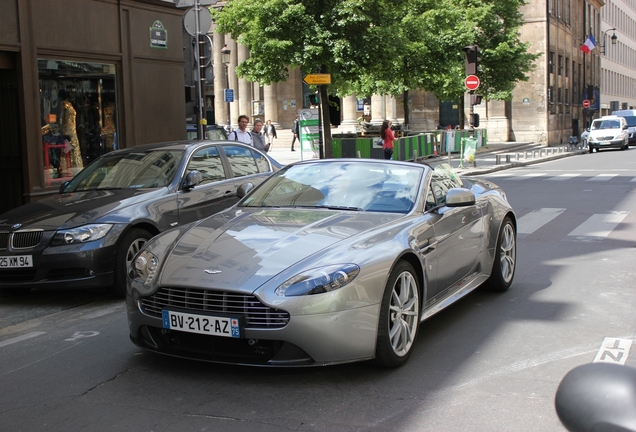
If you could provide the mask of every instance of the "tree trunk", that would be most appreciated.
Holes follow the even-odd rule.
[[[324,158],[333,158],[331,127],[330,119],[329,100],[326,85],[319,85],[321,102],[320,108],[321,110],[322,135],[323,145],[323,150]]]
[[[409,103],[408,99],[409,97],[409,92],[410,91],[406,90],[403,93],[403,104],[404,116],[403,133],[407,131],[408,130],[408,126],[410,122]]]

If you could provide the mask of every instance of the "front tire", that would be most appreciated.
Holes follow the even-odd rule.
[[[516,266],[516,234],[514,226],[510,218],[506,217],[503,222],[498,235],[493,266],[490,276],[486,283],[486,287],[491,291],[498,292],[504,292],[508,290],[512,283],[514,277]]]
[[[144,229],[134,228],[127,232],[120,242],[115,259],[114,282],[110,289],[111,293],[117,297],[124,297],[126,292],[126,284],[127,270],[135,255],[140,251],[143,245],[153,236]]]
[[[378,366],[389,368],[399,367],[406,363],[412,352],[412,348],[417,336],[420,314],[420,289],[418,279],[412,265],[405,261],[399,261],[389,276],[385,289],[381,305],[376,346],[376,356],[373,362]]]

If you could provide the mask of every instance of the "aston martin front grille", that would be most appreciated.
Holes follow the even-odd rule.
[[[163,288],[153,295],[142,299],[141,304],[142,311],[148,315],[161,318],[163,309],[172,307],[186,310],[195,313],[199,312],[231,314],[245,316],[245,329],[275,329],[285,327],[289,321],[289,312],[271,308],[261,303],[255,296],[219,291],[213,291],[196,288]]]
[[[43,230],[35,230],[33,231],[24,231],[14,232],[11,236],[11,247],[14,249],[25,249],[37,247],[40,242],[43,236]]]

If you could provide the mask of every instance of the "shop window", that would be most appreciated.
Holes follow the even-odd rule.
[[[40,108],[45,177],[47,186],[56,186],[69,179],[86,165],[102,155],[118,148],[118,134],[115,66],[111,64],[89,63],[51,59],[38,59],[40,98]]]

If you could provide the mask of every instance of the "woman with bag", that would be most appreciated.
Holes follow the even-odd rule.
[[[390,160],[392,157],[394,149],[394,143],[395,137],[391,128],[392,122],[388,120],[384,120],[382,124],[380,132],[380,136],[383,141],[383,145],[384,155],[385,159]]]

